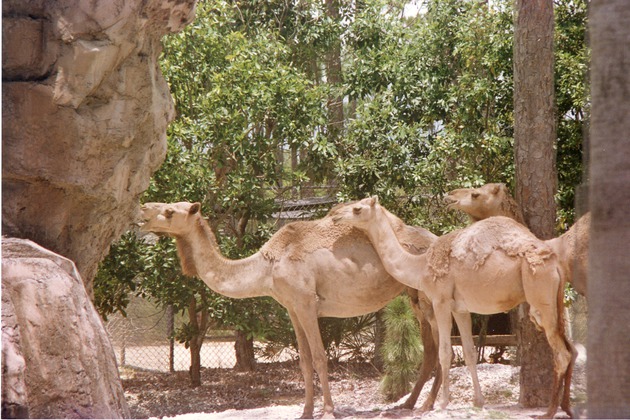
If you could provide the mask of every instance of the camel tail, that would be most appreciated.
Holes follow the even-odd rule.
[[[564,298],[564,291],[566,283],[565,273],[559,265],[556,269],[559,279],[560,279],[558,287],[557,300],[557,307],[558,325],[562,325],[562,336],[566,338],[566,333],[565,329],[566,327],[565,323]]]
[[[568,350],[572,353],[574,361],[576,355],[574,346],[568,338],[566,328],[567,328],[565,316],[564,296],[564,292],[567,281],[565,274],[565,271],[559,264],[556,270],[560,280],[558,287],[557,300],[557,312],[559,333],[560,333],[563,339]]]
[[[562,267],[558,266],[557,270],[560,280],[558,288],[557,299],[558,328],[565,345],[570,354],[569,363],[565,371],[560,380],[560,384],[562,387],[562,392],[560,404],[562,409],[568,414],[570,418],[574,418],[573,412],[570,406],[570,390],[575,362],[577,358],[577,350],[567,335],[566,329],[564,301],[564,292],[567,280],[566,274]]]

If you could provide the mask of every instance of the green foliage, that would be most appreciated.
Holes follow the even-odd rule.
[[[299,2],[271,1],[235,2],[220,0],[199,2],[196,20],[183,31],[164,40],[162,68],[175,100],[177,118],[168,128],[168,157],[151,182],[143,201],[200,201],[225,255],[240,259],[259,249],[275,230],[269,221],[275,198],[308,185],[332,181],[340,202],[377,194],[385,206],[410,224],[421,225],[440,235],[466,222],[459,214],[446,211],[440,197],[449,189],[493,182],[513,183],[512,1],[490,2],[447,0],[423,2],[427,9],[411,19],[401,13],[405,2],[370,0],[357,3],[342,2],[339,20],[327,15],[325,2]],[[286,312],[271,299],[231,300],[211,293],[201,281],[181,276],[173,241],[163,238],[149,246],[130,233],[112,246],[110,255],[102,264],[95,283],[95,301],[102,315],[124,310],[130,294],[139,294],[184,311],[193,296],[216,324],[229,324],[255,337],[286,343],[295,342]],[[588,117],[588,90],[584,81],[590,55],[585,43],[586,1],[554,1],[556,21],[556,90],[558,114],[559,229],[572,224],[575,189],[582,176],[582,133]],[[345,97],[345,131],[338,139],[328,138],[328,98],[337,96],[340,87]],[[323,337],[333,357],[345,333],[364,321],[326,320],[322,321]],[[328,52],[342,40],[343,85],[328,87],[324,68]]]
[[[342,190],[340,197],[345,198],[378,194],[390,209],[408,221],[417,223],[441,233],[449,230],[453,217],[442,212],[443,205],[432,199],[455,187],[493,182],[511,182],[513,174],[511,129],[512,90],[511,73],[512,38],[511,10],[508,6],[491,8],[478,2],[442,1],[428,3],[427,12],[413,19],[402,19],[397,15],[378,13],[366,6],[350,28],[352,66],[346,75],[347,93],[357,101],[357,117],[349,124],[346,137],[340,151],[341,163],[336,167]]]
[[[512,185],[514,176],[513,149],[512,45],[513,41],[512,2],[502,1],[493,3],[452,0],[426,2],[426,11],[413,18],[402,18],[399,10],[385,8],[386,3],[377,0],[364,3],[348,30],[347,70],[344,75],[347,96],[355,102],[356,113],[339,148],[340,160],[336,168],[341,190],[338,197],[344,200],[378,194],[386,206],[409,223],[419,224],[439,234],[447,232],[460,222],[453,214],[447,214],[439,198],[448,190],[459,187],[477,186],[489,182],[502,182]],[[556,1],[556,83],[558,103],[558,121],[559,222],[563,225],[572,222],[574,191],[581,178],[581,134],[588,111],[584,72],[589,61],[584,39],[586,2]]]
[[[138,255],[140,251],[140,244],[135,239],[134,235],[127,233],[116,243],[110,249],[109,255],[100,265],[94,283],[94,304],[105,321],[108,315],[117,312],[126,316],[125,309],[130,301],[130,295],[136,291],[137,287],[138,275],[143,268],[139,259],[130,256]]]
[[[570,2],[564,1],[555,3],[556,30],[555,35],[555,78],[558,124],[558,144],[557,165],[559,181],[559,189],[557,197],[559,205],[558,224],[561,232],[569,228],[575,220],[574,206],[578,207],[575,187],[581,183],[584,171],[582,156],[582,140],[587,128],[585,126],[588,120],[590,99],[586,82],[590,53],[586,43],[586,22],[588,14],[587,1]]]
[[[154,175],[143,201],[200,201],[217,236],[223,253],[231,258],[241,258],[253,253],[268,239],[274,229],[265,222],[273,210],[273,201],[286,184],[295,187],[310,181],[309,176],[321,178],[326,174],[320,168],[333,162],[336,151],[318,128],[326,123],[326,91],[310,80],[292,61],[294,53],[283,38],[284,29],[272,26],[252,27],[243,19],[265,19],[262,15],[254,18],[255,13],[275,14],[282,5],[261,3],[243,15],[237,4],[225,1],[200,2],[195,21],[180,33],[165,40],[161,64],[175,101],[177,118],[168,128],[168,151],[166,161]],[[110,256],[103,262],[96,286],[100,311],[104,316],[115,311],[123,312],[128,301],[126,293],[139,294],[161,304],[173,304],[178,311],[185,311],[194,297],[198,311],[206,311],[214,323],[245,331],[248,336],[262,339],[272,334],[265,320],[270,317],[285,321],[284,309],[271,299],[230,300],[209,291],[203,282],[182,276],[173,240],[164,238],[148,245],[131,234],[113,247]],[[304,155],[297,168],[284,165],[284,159],[292,153]],[[187,324],[177,334],[178,339],[188,342],[195,327]]]
[[[406,295],[397,297],[385,308],[384,319],[386,331],[383,349],[383,357],[385,372],[381,382],[380,391],[388,401],[396,401],[410,391],[412,385],[415,381],[418,367],[422,361],[423,351],[418,323],[410,305],[409,299]]]

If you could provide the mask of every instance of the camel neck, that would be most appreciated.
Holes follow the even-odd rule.
[[[425,256],[412,254],[406,251],[399,242],[383,208],[374,209],[377,213],[375,223],[371,223],[366,233],[371,241],[379,256],[385,268],[393,278],[409,287],[419,289],[421,269],[424,267]]]
[[[198,276],[209,288],[218,293],[233,298],[244,298],[264,296],[270,296],[271,270],[271,265],[258,253],[246,258],[238,260],[230,260],[221,254],[211,229],[203,219],[199,219],[197,227],[186,236],[177,238],[178,250],[183,271],[186,275]]]

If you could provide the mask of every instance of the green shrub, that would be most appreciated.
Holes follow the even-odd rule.
[[[380,391],[388,401],[395,401],[399,399],[410,391],[417,374],[417,369],[423,358],[423,350],[418,323],[412,310],[407,296],[400,296],[395,299],[385,308],[384,319],[386,329],[383,350],[383,358],[385,373],[380,384]]]

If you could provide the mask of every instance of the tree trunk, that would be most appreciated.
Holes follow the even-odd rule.
[[[189,346],[191,358],[191,363],[189,372],[191,379],[191,386],[196,387],[201,385],[201,375],[200,371],[201,367],[200,351],[204,341],[205,335],[209,325],[208,322],[208,311],[204,304],[198,311],[196,298],[194,296],[190,299],[188,312],[190,325],[193,334],[189,339]],[[207,299],[205,294],[202,290],[201,295],[201,300],[205,303]]]
[[[200,354],[201,346],[197,339],[192,339],[189,344],[191,346],[189,347],[191,358],[191,363],[189,372],[191,380],[192,387],[197,387],[201,385],[201,375],[200,371],[201,367],[201,361]]]
[[[341,90],[342,78],[341,47],[341,40],[335,40],[330,46],[326,56],[327,82],[333,89],[328,101],[329,121],[329,135],[331,140],[336,142],[342,133],[344,125],[343,96],[334,92]],[[339,0],[326,0],[326,6],[327,16],[335,22],[340,22],[340,4]]]
[[[375,324],[374,341],[374,358],[372,363],[379,371],[383,372],[384,367],[383,352],[383,347],[385,339],[386,329],[385,323],[383,317],[384,308],[376,312]]]
[[[255,356],[254,353],[253,338],[248,338],[246,333],[237,329],[236,333],[235,348],[236,362],[234,369],[238,371],[245,372],[254,371],[256,366]]]
[[[555,113],[553,40],[554,22],[552,0],[517,0],[514,33],[514,93],[516,198],[522,207],[526,223],[539,238],[548,239],[555,236],[555,216],[556,208],[554,197],[557,187],[556,161],[555,152],[556,126]],[[553,362],[550,348],[543,333],[536,330],[534,324],[528,320],[529,305],[523,304],[520,308],[520,349],[521,353],[520,404],[528,408],[548,405],[552,383]]]
[[[591,82],[592,102],[590,149],[590,182],[589,201],[592,218],[591,222],[588,291],[589,316],[588,323],[588,362],[587,366],[588,416],[592,418],[630,418],[630,399],[627,394],[630,381],[630,284],[628,277],[630,266],[628,247],[630,240],[630,225],[628,221],[628,210],[630,206],[630,105],[630,49],[627,44],[630,39],[630,9],[626,0],[592,0],[590,7],[590,34],[592,53]]]

